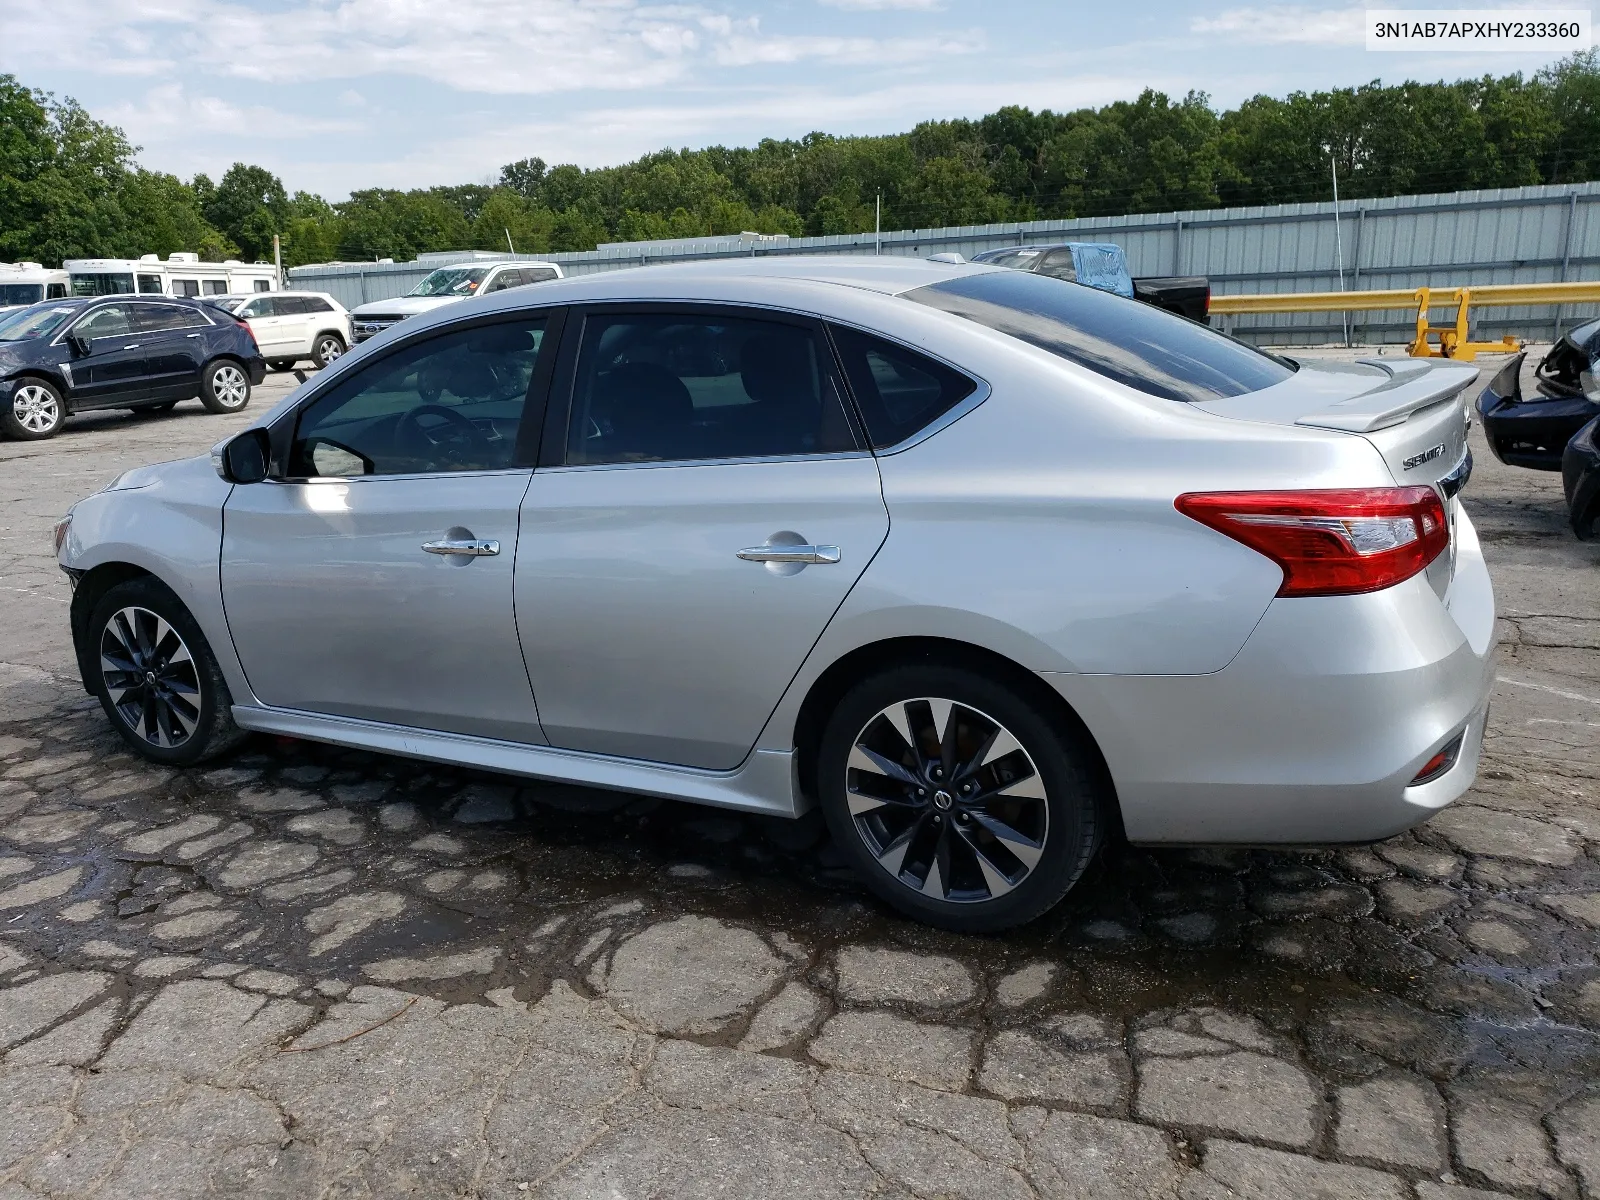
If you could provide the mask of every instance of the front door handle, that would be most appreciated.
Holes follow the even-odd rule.
[[[775,545],[769,544],[739,550],[736,555],[740,560],[768,563],[796,563],[810,565],[826,565],[840,563],[841,553],[839,547],[831,545]]]
[[[496,540],[462,539],[442,539],[424,543],[421,549],[431,554],[468,557],[491,556],[500,554],[500,543]]]
[[[202,337],[202,334],[198,333],[191,333],[185,337],[191,339],[196,339]]]
[[[131,345],[126,345],[121,348],[125,351],[136,349],[140,348],[140,344],[133,344]]]

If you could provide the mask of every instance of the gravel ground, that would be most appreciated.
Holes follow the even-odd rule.
[[[212,417],[190,402],[165,417],[83,416],[52,442],[0,444],[0,1200],[45,1196],[723,1196],[1350,1198],[1600,1197],[1600,813],[1600,547],[1570,537],[1557,477],[1500,467],[1474,434],[1479,469],[1468,490],[1503,611],[1499,678],[1479,786],[1429,825],[1376,846],[1315,853],[1111,850],[1057,913],[1003,939],[951,936],[896,920],[859,890],[813,821],[779,823],[616,794],[516,781],[286,740],[258,739],[206,770],[160,771],[127,755],[75,678],[66,621],[68,591],[48,552],[48,529],[71,502],[129,466],[200,451],[247,417]],[[255,405],[282,394],[287,376],[270,376]]]

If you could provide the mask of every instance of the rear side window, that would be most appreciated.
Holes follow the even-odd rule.
[[[296,299],[297,303],[303,306],[303,311],[308,313],[327,312],[332,311],[331,307],[328,302],[318,297],[309,296]]]
[[[882,449],[901,443],[925,428],[973,393],[977,385],[972,379],[939,362],[887,340],[842,326],[830,326],[830,331],[874,449]]]
[[[205,317],[195,309],[178,306],[146,304],[141,304],[131,313],[135,332],[156,332],[205,326],[208,322]]]
[[[1200,325],[1148,305],[1092,288],[1016,271],[997,271],[958,277],[904,293],[907,298],[972,320],[1079,364],[1117,382],[1152,395],[1178,401],[1196,402],[1260,391],[1292,376],[1293,368],[1281,361]]]
[[[535,283],[557,278],[557,272],[550,268],[523,268],[524,283]]]
[[[586,319],[577,370],[567,462],[574,465],[812,455],[859,449],[827,364],[827,351],[809,327],[718,313],[597,314]]]

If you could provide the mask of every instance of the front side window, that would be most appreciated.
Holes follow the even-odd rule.
[[[70,277],[73,295],[83,297],[128,294],[133,294],[135,290],[133,273],[89,273],[85,274],[73,273]]]
[[[907,299],[954,314],[1009,335],[1147,394],[1178,401],[1196,402],[1240,395],[1269,387],[1290,377],[1294,370],[1286,363],[1200,325],[1150,306],[1093,288],[1014,271],[994,271],[957,277],[903,293]]]
[[[313,477],[408,474],[503,469],[513,465],[517,438],[546,322],[542,317],[448,332],[402,348],[371,364],[309,404],[299,415],[290,458],[290,477]]]
[[[848,327],[830,326],[830,331],[873,447],[881,449],[897,445],[927,427],[975,391],[976,382],[952,368],[895,343]]]
[[[517,269],[505,269],[496,274],[484,287],[484,292],[492,292],[517,287],[523,283],[521,270]]]
[[[13,306],[28,305],[39,302],[43,297],[43,286],[38,284],[0,284],[0,306]]]
[[[1078,279],[1071,249],[1053,251],[1046,255],[1038,267],[1038,273],[1053,278],[1074,282]]]
[[[585,323],[573,394],[567,460],[572,465],[802,455],[857,450],[854,433],[813,331],[807,327],[739,317],[655,313],[591,316]]]
[[[110,304],[96,309],[73,327],[73,334],[90,339],[125,336],[133,332],[128,306],[123,304]]]
[[[245,302],[234,310],[236,315],[247,320],[271,315],[269,307],[271,301],[267,299],[253,299]]]
[[[447,296],[462,297],[476,294],[488,272],[489,268],[441,268],[429,273],[408,295],[414,296]]]

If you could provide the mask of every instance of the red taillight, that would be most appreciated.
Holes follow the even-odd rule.
[[[1424,570],[1449,544],[1449,529],[1441,500],[1432,487],[1417,487],[1257,492],[1189,493],[1176,498],[1178,511],[1246,545],[1278,563],[1285,573],[1278,596],[1344,595],[1371,592],[1392,586]]]
[[[1211,289],[1209,283],[1206,290],[1205,303],[1205,312],[1208,317],[1209,315],[1211,300]]]
[[[246,333],[250,336],[252,343],[256,345],[257,350],[259,350],[259,344],[255,338],[253,330],[245,319],[236,318],[236,323],[243,328]]]

